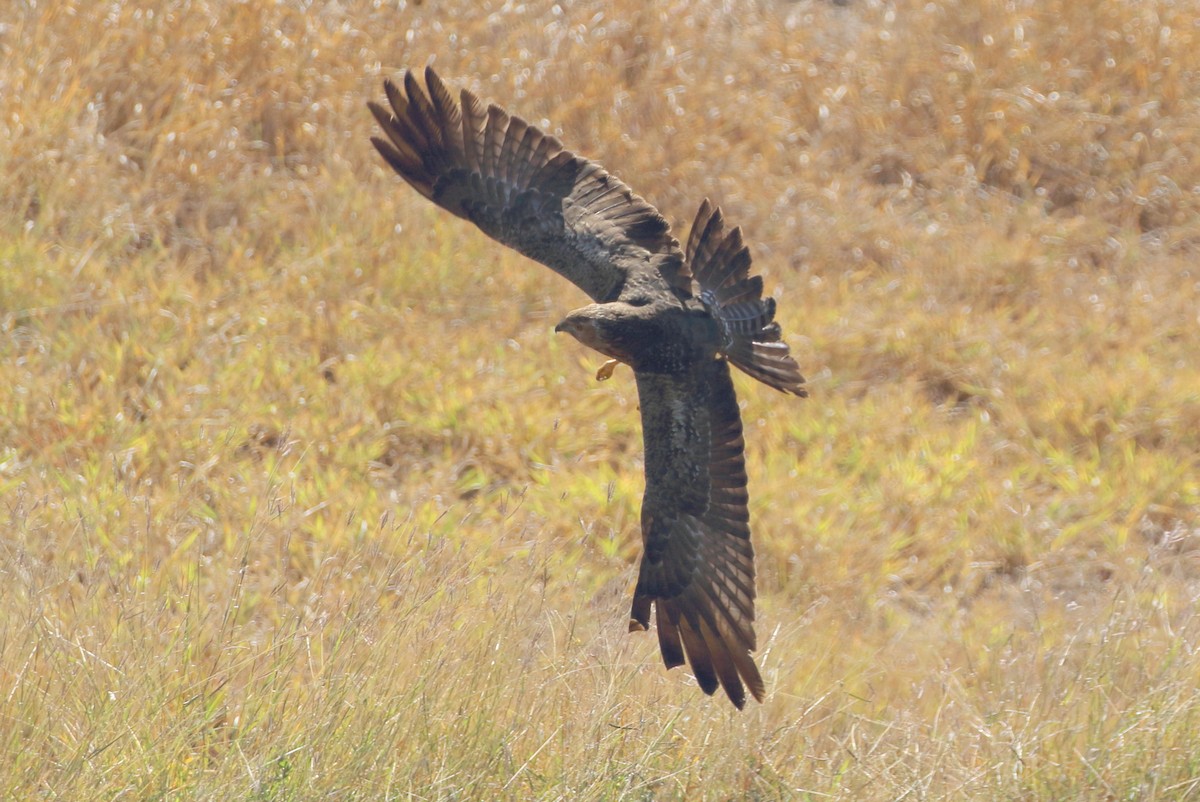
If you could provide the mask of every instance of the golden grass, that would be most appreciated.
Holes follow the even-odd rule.
[[[764,2],[313,3],[310,7],[182,0],[155,4],[22,3],[0,26],[0,429],[0,796],[16,799],[1180,799],[1198,790],[1200,590],[1200,274],[1200,33],[1196,3]],[[638,543],[642,445],[629,373],[601,386],[590,379],[599,358],[550,333],[558,317],[583,299],[571,286],[433,209],[389,174],[367,142],[382,78],[433,59],[445,77],[498,100],[606,164],[683,226],[706,194],[744,228],[813,392],[803,403],[741,381],[760,575],[760,638],[769,699],[741,714],[660,665],[653,638],[623,632]]]

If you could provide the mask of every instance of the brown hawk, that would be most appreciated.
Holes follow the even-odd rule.
[[[761,703],[766,687],[750,653],[757,647],[754,626],[755,574],[749,524],[743,431],[728,363],[779,390],[804,397],[803,378],[781,337],[773,297],[762,297],[762,277],[749,275],[751,259],[738,228],[726,230],[721,212],[706,200],[701,205],[683,251],[659,211],[596,163],[565,150],[559,140],[464,89],[456,99],[428,66],[423,87],[414,73],[406,72],[401,86],[385,81],[389,109],[373,102],[368,105],[387,137],[371,140],[390,166],[419,193],[448,211],[471,222],[494,239],[551,268],[582,289],[595,302],[569,313],[555,328],[634,370],[642,415],[646,487],[640,516],[645,550],[632,603],[630,631],[648,630],[653,608],[661,652],[668,669],[689,662],[702,691],[711,695],[719,684],[738,708],[745,706],[745,685]],[[612,361],[599,374],[611,373]]]

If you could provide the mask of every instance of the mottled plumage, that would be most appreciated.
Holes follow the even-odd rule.
[[[802,377],[774,321],[775,299],[762,297],[762,277],[749,275],[751,260],[738,228],[726,232],[721,212],[705,200],[700,207],[684,252],[657,210],[597,164],[565,150],[559,141],[493,104],[486,106],[465,88],[456,101],[432,69],[426,67],[424,88],[413,73],[405,72],[402,89],[388,80],[384,87],[390,108],[368,104],[387,137],[371,139],[386,161],[425,198],[474,224],[498,241],[550,267],[586,292],[595,302],[572,312],[557,326],[585,344],[634,368],[643,422],[646,484],[641,520],[645,548],[633,601],[630,630],[646,630],[654,610],[661,652],[668,668],[689,662],[702,689],[710,694],[721,686],[739,709],[745,704],[745,686],[761,702],[766,688],[753,660],[755,576],[749,525],[742,427],[728,362],[778,390],[804,396]]]

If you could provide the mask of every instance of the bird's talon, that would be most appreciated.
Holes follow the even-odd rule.
[[[612,376],[619,361],[615,359],[609,359],[597,369],[596,377],[597,381],[606,381]]]

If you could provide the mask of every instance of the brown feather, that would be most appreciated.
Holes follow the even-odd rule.
[[[461,119],[465,160],[462,166],[473,173],[482,174],[481,170],[484,148],[484,140],[486,124],[486,109],[478,98],[464,87],[461,91]]]
[[[710,656],[713,668],[725,692],[738,709],[743,709],[746,701],[745,692],[732,652],[727,643],[706,620],[700,619],[700,633],[704,640]]]
[[[658,604],[656,610],[656,619],[657,631],[661,654],[666,668],[670,669],[685,664],[685,657],[678,625],[672,618],[666,604]]]
[[[458,105],[439,77],[430,66],[425,69],[426,84],[429,88],[431,104],[436,110],[436,118],[444,134],[442,142],[449,152],[450,160],[454,163],[462,163],[461,114]]]
[[[710,655],[708,642],[699,631],[699,626],[685,616],[680,618],[678,628],[688,659],[689,664],[702,691],[709,695],[713,694],[719,686],[719,681]]]

